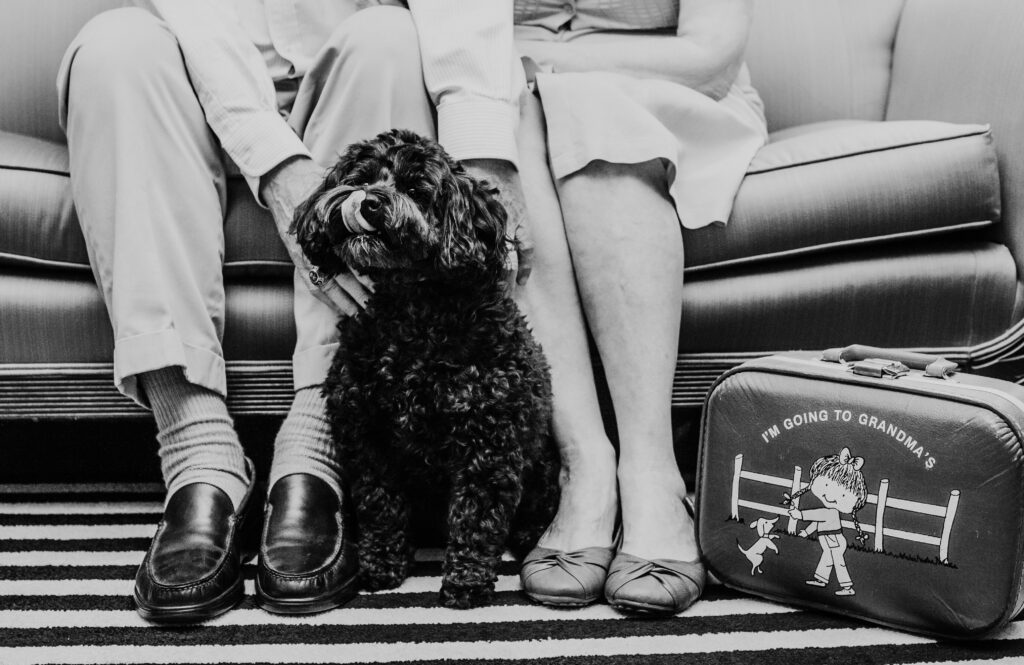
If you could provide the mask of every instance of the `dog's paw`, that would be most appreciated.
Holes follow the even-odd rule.
[[[460,585],[444,580],[439,595],[439,603],[446,607],[456,609],[467,609],[483,605],[490,601],[493,595],[493,585]]]

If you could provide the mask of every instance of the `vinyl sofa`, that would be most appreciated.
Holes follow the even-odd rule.
[[[684,436],[711,382],[726,369],[749,358],[787,349],[817,349],[854,342],[941,352],[969,369],[1018,378],[1024,342],[1024,43],[1024,3],[1019,0],[758,0],[747,62],[766,105],[772,140],[752,163],[728,227],[686,232],[685,305],[673,398]],[[6,0],[0,27],[0,332],[0,419],[81,419],[144,414],[111,387],[112,336],[105,309],[93,281],[69,189],[67,152],[56,122],[55,73],[65,46],[88,17],[121,3],[108,0]],[[290,400],[290,358],[293,342],[290,265],[272,226],[240,181],[232,182],[225,225],[228,316],[224,344],[229,370],[230,408],[237,414],[281,414]]]

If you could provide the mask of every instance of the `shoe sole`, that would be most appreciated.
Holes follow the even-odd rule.
[[[559,596],[551,596],[527,592],[523,592],[532,600],[546,606],[554,607],[577,608],[590,605],[598,601],[598,596],[591,599],[576,599]]]
[[[289,615],[299,615],[319,613],[341,606],[356,596],[358,591],[357,584],[357,576],[353,576],[336,590],[327,595],[311,598],[275,598],[263,591],[258,578],[255,585],[255,596],[256,604],[261,608],[271,613]]]
[[[618,610],[639,615],[643,615],[651,618],[660,617],[668,617],[673,616],[682,611],[682,609],[670,608],[664,606],[648,604],[635,601],[619,601],[609,602],[612,607]]]
[[[148,605],[138,596],[137,592],[133,592],[137,612],[144,619],[153,623],[170,624],[187,624],[198,623],[212,619],[225,613],[237,605],[244,598],[244,583],[240,577],[235,583],[219,596],[206,602],[192,605],[163,607]]]

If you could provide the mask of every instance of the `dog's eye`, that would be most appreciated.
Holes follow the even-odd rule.
[[[433,193],[431,190],[420,188],[414,188],[407,191],[407,194],[417,205],[425,207],[431,203],[433,199]]]

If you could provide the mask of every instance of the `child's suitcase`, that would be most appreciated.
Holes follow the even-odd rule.
[[[1022,607],[1022,550],[1024,543],[1024,462],[1022,458],[1024,388],[1006,381],[955,373],[955,364],[932,356],[853,346],[819,353],[782,354],[745,363],[719,378],[707,397],[702,423],[698,476],[697,531],[699,547],[711,572],[727,586],[779,601],[836,612],[901,629],[943,636],[975,637],[1003,627]]]

